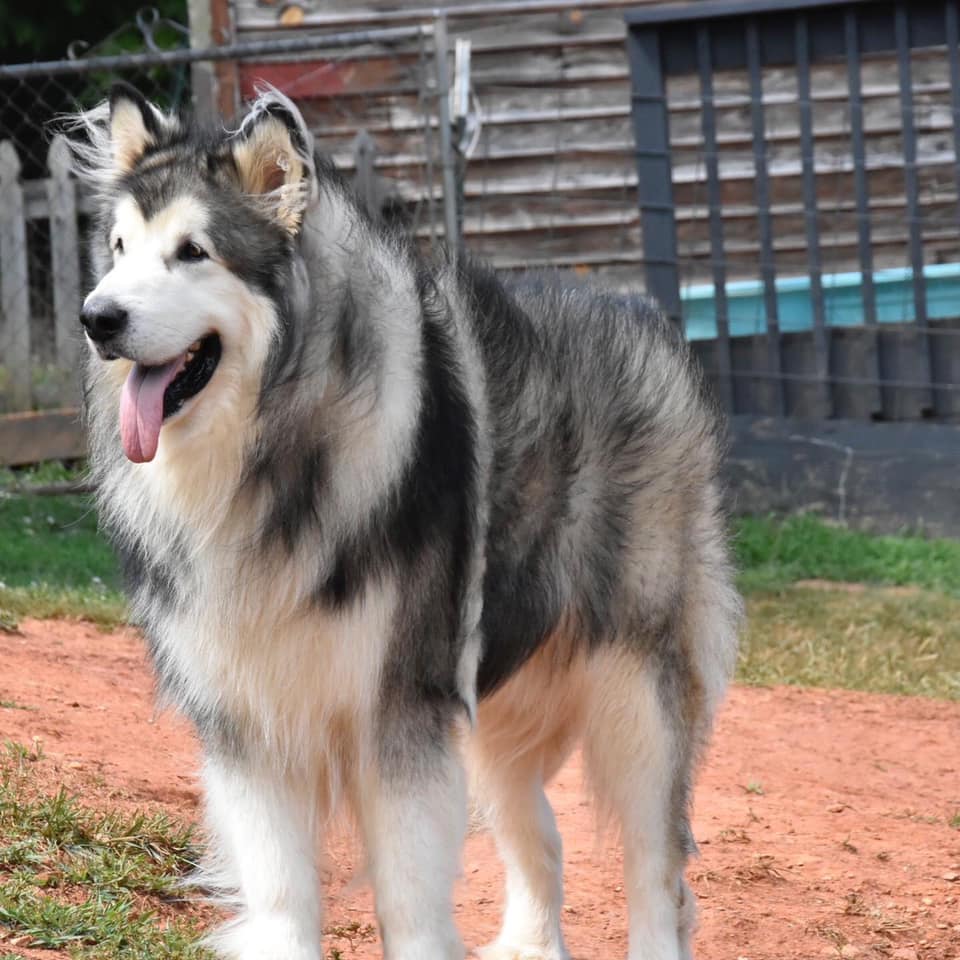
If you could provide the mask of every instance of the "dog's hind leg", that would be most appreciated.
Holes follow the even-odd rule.
[[[480,704],[478,724],[467,744],[474,799],[493,833],[506,871],[506,902],[501,930],[496,940],[481,951],[482,960],[567,960],[561,928],[563,898],[562,843],[544,787],[566,759],[576,740],[582,720],[583,661],[579,658],[570,659],[556,648],[559,637],[545,646],[502,687]]]
[[[398,727],[390,723],[382,734],[387,745],[378,764],[368,770],[360,785],[359,814],[366,845],[369,871],[374,887],[376,912],[384,947],[384,960],[462,960],[465,951],[453,922],[452,888],[460,869],[461,853],[466,831],[466,795],[464,770],[451,732],[431,743],[418,730],[415,722]],[[394,750],[394,757],[382,756]]]
[[[254,770],[228,760],[210,759],[205,768],[208,822],[218,844],[222,879],[227,893],[239,893],[241,914],[211,938],[211,945],[220,955],[236,960],[319,960],[322,955],[319,892],[306,790],[296,788],[275,771]]]
[[[584,747],[588,772],[602,811],[608,811],[619,822],[624,848],[625,890],[629,915],[629,960],[683,960],[690,957],[690,942],[695,916],[695,903],[682,875],[693,845],[688,818],[688,791],[694,748],[682,705],[674,699],[684,693],[663,673],[675,668],[654,654],[641,655],[625,646],[609,646],[594,653],[590,663],[591,684]]]
[[[481,960],[568,960],[560,925],[563,900],[562,861],[562,844],[552,810],[544,791],[543,759],[539,752],[529,753],[513,760],[498,757],[495,752],[484,753],[479,743],[471,752],[474,760],[475,793],[494,834],[506,872],[506,902],[501,931],[496,941],[480,951]]]

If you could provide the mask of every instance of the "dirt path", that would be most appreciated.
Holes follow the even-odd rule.
[[[802,960],[824,956],[943,960],[960,957],[960,703],[790,688],[760,689],[736,688],[728,699],[696,794],[695,833],[703,854],[689,869],[702,908],[697,955],[700,960]],[[139,640],[131,631],[105,634],[88,625],[26,621],[20,635],[0,634],[0,699],[30,708],[0,708],[0,739],[42,742],[41,775],[81,793],[88,804],[161,807],[191,819],[198,817],[197,748],[188,728],[169,714],[154,715],[150,679]],[[620,875],[621,858],[614,842],[597,839],[591,809],[582,793],[579,758],[573,758],[550,789],[565,844],[567,902],[564,929],[576,960],[621,960],[625,955],[625,917]],[[464,877],[457,892],[458,920],[468,945],[478,946],[495,934],[501,901],[501,875],[490,837],[478,834],[467,842]],[[369,891],[344,887],[344,878],[358,860],[357,851],[347,838],[331,842],[327,921],[344,956],[363,960],[381,956],[376,940],[339,937],[354,920],[362,928],[373,921]]]

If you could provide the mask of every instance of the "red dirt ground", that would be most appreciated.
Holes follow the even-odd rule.
[[[895,958],[899,960],[957,960],[960,956],[960,760],[960,704],[909,698],[793,688],[734,688],[722,712],[712,748],[697,787],[694,825],[702,856],[688,870],[702,909],[696,956],[702,960],[797,960],[821,957]],[[186,726],[170,714],[154,715],[151,680],[140,641],[132,630],[106,634],[87,624],[24,621],[19,635],[0,634],[0,698],[31,709],[0,708],[0,738],[30,743],[35,737],[43,743],[38,773],[52,788],[63,782],[89,805],[159,808],[190,819],[198,818],[197,745]],[[565,842],[566,882],[565,932],[576,960],[621,960],[625,955],[625,923],[620,854],[614,841],[597,839],[592,811],[581,791],[580,758],[574,757],[549,789]],[[501,872],[489,835],[473,835],[467,843],[463,879],[457,891],[458,922],[469,947],[484,943],[496,932],[501,902]],[[373,922],[369,890],[344,886],[359,856],[349,839],[333,838],[327,880],[329,945],[358,960],[381,956],[373,934],[350,941],[343,928],[357,920],[361,929]],[[17,945],[14,950],[37,959],[61,956]],[[0,926],[0,958],[12,938]]]

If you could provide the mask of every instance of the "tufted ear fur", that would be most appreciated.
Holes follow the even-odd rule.
[[[311,153],[312,139],[302,117],[292,101],[272,88],[263,88],[233,139],[232,152],[241,187],[245,193],[268,201],[268,207],[275,219],[293,235],[299,233],[306,207],[314,191],[315,175]]]
[[[149,103],[133,86],[120,82],[111,87],[109,98],[90,110],[59,117],[64,133],[80,135],[68,137],[76,174],[91,185],[96,192],[109,192],[118,179],[132,171],[147,150],[176,128],[179,122]]]
[[[111,90],[109,100],[109,133],[114,171],[123,174],[131,171],[142,157],[146,150],[158,141],[163,120],[159,111],[145,100],[137,90],[125,83],[115,83]]]

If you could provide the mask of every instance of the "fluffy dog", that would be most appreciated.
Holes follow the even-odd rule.
[[[501,934],[481,955],[488,960],[563,960],[561,843],[543,787],[579,740],[597,802],[618,820],[624,844],[630,960],[676,960],[689,955],[695,906],[682,874],[693,845],[688,818],[692,773],[732,666],[740,606],[731,581],[717,479],[724,430],[682,336],[652,307],[542,274],[523,277],[508,287],[479,265],[426,262],[407,241],[369,221],[330,162],[317,154],[297,107],[275,91],[262,92],[236,131],[206,130],[165,114],[124,86],[106,104],[80,117],[78,171],[94,188],[99,213],[91,241],[97,281],[80,314],[90,346],[85,375],[86,410],[102,519],[124,563],[133,617],[144,629],[163,695],[193,720],[204,747],[207,814],[220,881],[238,904],[237,918],[215,937],[222,955],[247,960],[318,960],[323,950],[315,854],[318,837],[339,807],[349,808],[365,842],[385,956],[393,960],[456,960],[464,955],[450,903],[465,831],[468,780],[489,820],[507,869],[507,901]]]

